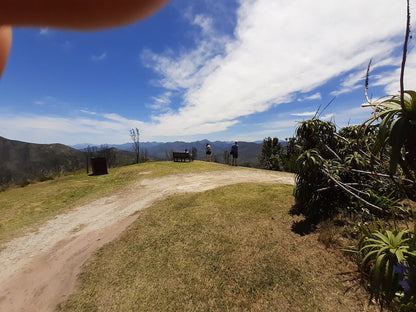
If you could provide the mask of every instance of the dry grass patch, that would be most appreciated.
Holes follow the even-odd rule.
[[[191,163],[157,162],[150,162],[142,164],[109,169],[109,175],[89,176],[84,171],[59,177],[53,180],[31,184],[25,187],[14,187],[0,193],[0,245],[13,238],[23,234],[27,230],[32,229],[49,219],[72,208],[114,193],[131,183],[144,179],[182,173],[190,173],[221,170],[230,167],[217,164],[196,161]]]
[[[290,230],[294,218],[287,213],[293,204],[292,186],[243,184],[222,188],[198,194],[175,195],[143,211],[135,222],[118,239],[99,250],[79,277],[79,287],[75,294],[60,305],[59,311],[271,311],[365,311],[368,298],[359,290],[344,295],[349,286],[340,274],[349,269],[345,259],[337,252],[329,253],[314,235],[301,237]]]

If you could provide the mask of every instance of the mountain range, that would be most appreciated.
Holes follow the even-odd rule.
[[[63,173],[87,168],[87,161],[88,157],[103,156],[107,158],[107,163],[109,167],[133,164],[135,160],[135,154],[132,147],[132,143],[106,145],[80,144],[72,146],[68,146],[61,144],[38,144],[12,140],[0,136],[0,187],[9,184],[26,184],[34,180],[44,180]],[[183,151],[187,149],[194,152],[194,160],[205,160],[205,146],[208,141],[212,149],[212,160],[221,163],[229,163],[230,159],[229,151],[234,142],[214,141],[202,140],[193,142],[184,142],[180,141],[164,143],[158,142],[140,142],[140,153],[148,159],[159,160],[170,160],[173,151]],[[261,153],[262,142],[239,142],[239,166],[258,167],[258,157]]]
[[[196,158],[194,154],[194,159],[199,160],[205,160],[205,149],[206,143],[210,143],[212,150],[212,160],[222,163],[227,163],[227,156],[234,142],[222,141],[216,141],[212,142],[207,140],[200,140],[202,141],[186,142],[180,141],[163,143],[161,142],[140,142],[140,147],[141,153],[145,153],[149,157],[155,160],[169,160],[173,151],[183,151],[186,149],[191,151],[196,149],[197,153]],[[260,155],[261,151],[262,142],[239,142],[239,150],[240,154],[239,159],[239,164],[243,166],[254,167],[258,167],[258,156]],[[125,143],[117,145],[113,144],[106,145],[106,146],[126,151],[133,151],[132,143]],[[71,147],[82,151],[89,147],[101,148],[100,146],[89,144],[80,144],[71,146]]]

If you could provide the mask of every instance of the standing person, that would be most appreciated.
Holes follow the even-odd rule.
[[[233,158],[232,159],[232,166],[237,166],[237,161],[239,153],[239,148],[238,143],[236,140],[235,143],[231,148],[230,154],[231,154]]]
[[[211,161],[211,153],[212,155],[211,147],[209,143],[206,143],[206,161]]]

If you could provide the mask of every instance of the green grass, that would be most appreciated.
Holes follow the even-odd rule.
[[[286,209],[293,204],[292,186],[247,184],[230,186],[198,194],[175,195],[143,211],[136,221],[116,240],[99,250],[80,276],[78,291],[59,306],[61,311],[259,311],[318,311],[322,294],[316,293],[309,272],[298,266],[296,250],[290,249],[292,233],[283,234],[282,222],[291,222]]]
[[[230,169],[231,167],[210,163],[196,161],[191,163],[157,162],[150,162],[142,164],[110,169],[108,175],[96,176],[88,176],[84,171],[59,177],[54,180],[31,184],[23,188],[19,187],[12,188],[0,193],[0,245],[28,230],[34,229],[39,225],[59,214],[66,212],[72,208],[116,192],[129,184],[142,179],[159,177],[174,174],[199,172]]]

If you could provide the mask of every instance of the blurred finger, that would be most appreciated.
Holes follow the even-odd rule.
[[[12,39],[12,30],[10,26],[0,26],[0,78],[6,65],[11,45]]]
[[[129,24],[144,18],[152,14],[166,4],[169,0],[0,0],[0,25],[27,26],[40,26],[82,30],[93,29],[101,29]]]

